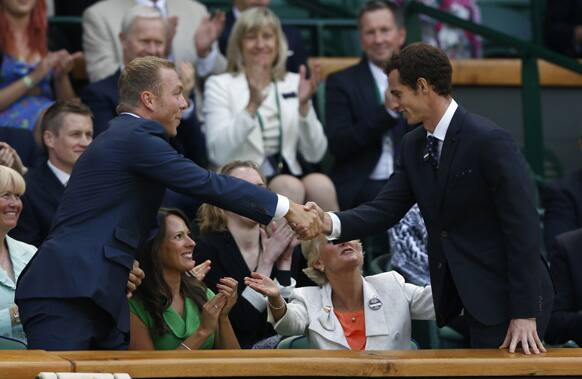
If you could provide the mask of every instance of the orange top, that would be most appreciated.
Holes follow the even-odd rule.
[[[342,327],[347,341],[352,350],[364,350],[366,344],[365,321],[364,310],[362,309],[355,312],[343,312],[334,309],[334,312]]]

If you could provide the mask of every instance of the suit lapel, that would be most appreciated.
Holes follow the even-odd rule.
[[[377,107],[378,103],[378,91],[377,86],[369,66],[366,58],[364,57],[358,64],[356,74],[357,78],[356,82],[360,93],[362,97],[362,102],[361,102],[364,106],[368,115],[371,112]]]
[[[445,189],[447,184],[451,166],[456,150],[462,136],[461,132],[465,111],[459,106],[452,119],[446,134],[439,160],[437,187],[437,197],[438,205],[436,211],[440,211],[445,192]]]
[[[326,283],[320,290],[322,308],[315,314],[314,321],[310,322],[309,329],[331,342],[340,345],[346,349],[351,349],[344,335],[342,327],[334,313],[331,297],[331,287],[329,283]]]

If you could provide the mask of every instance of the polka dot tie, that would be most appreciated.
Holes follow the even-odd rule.
[[[438,169],[438,161],[439,157],[438,148],[438,139],[433,136],[427,136],[426,153],[427,157],[427,161],[432,165],[434,169]]]

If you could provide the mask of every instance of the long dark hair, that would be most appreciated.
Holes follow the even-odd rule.
[[[137,257],[141,267],[145,273],[145,278],[135,292],[135,296],[139,298],[153,319],[154,326],[151,331],[153,335],[159,336],[165,333],[169,330],[163,319],[163,312],[172,304],[172,296],[170,288],[164,278],[163,273],[161,256],[162,246],[166,236],[166,220],[171,215],[181,218],[186,225],[190,225],[187,216],[181,211],[177,209],[167,209],[161,208],[157,216],[159,228],[154,237],[150,238],[138,252]],[[207,289],[204,283],[195,278],[182,273],[180,287],[180,292],[183,297],[192,299],[201,311],[207,300]]]

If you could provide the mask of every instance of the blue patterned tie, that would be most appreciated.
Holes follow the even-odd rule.
[[[427,141],[425,153],[426,160],[432,165],[434,169],[438,169],[438,159],[439,155],[438,150],[438,139],[433,136],[428,135],[430,136],[427,136]]]

